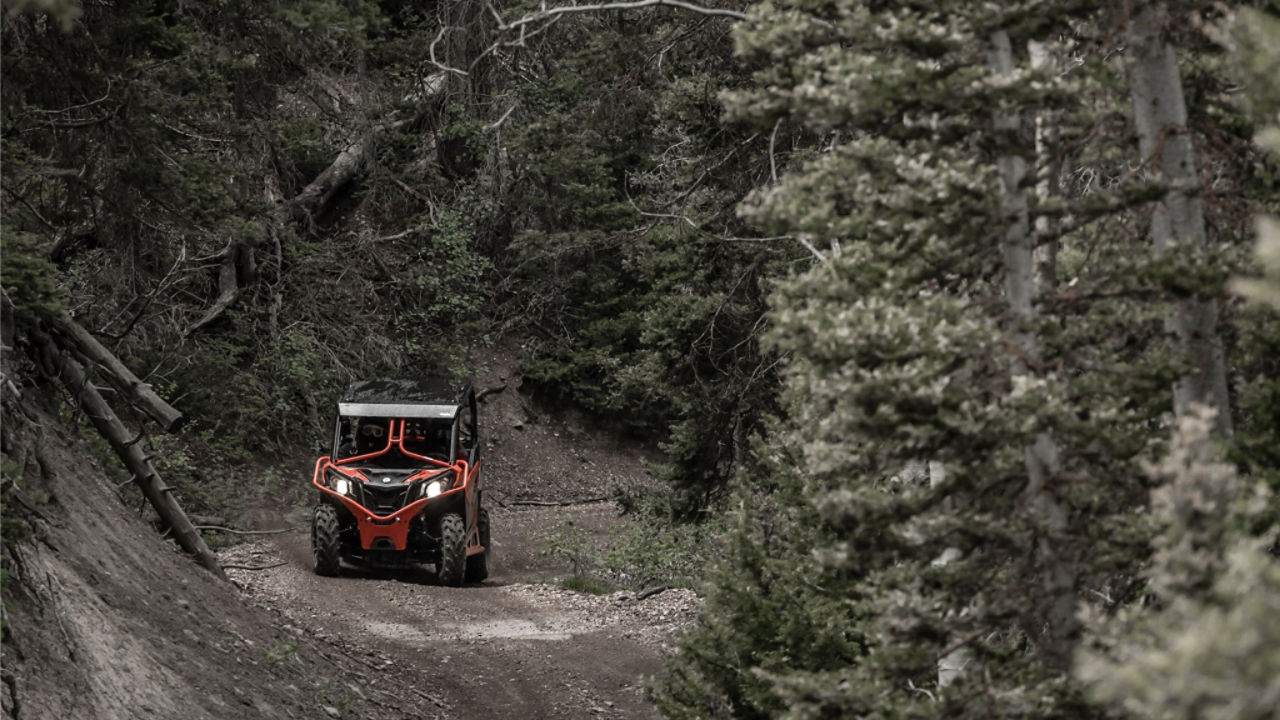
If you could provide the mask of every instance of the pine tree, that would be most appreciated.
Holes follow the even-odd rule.
[[[1180,297],[1214,304],[1243,233],[1226,227],[1201,251],[1153,259],[1141,219],[1170,189],[1124,169],[1138,155],[1123,68],[1109,52],[1129,17],[1084,2],[882,4],[846,1],[759,6],[738,31],[739,52],[759,66],[756,88],[728,94],[731,117],[767,128],[781,116],[823,138],[822,152],[741,210],[770,235],[790,234],[832,251],[830,260],[780,286],[773,299],[773,343],[788,358],[786,395],[792,430],[774,437],[802,457],[799,482],[816,515],[799,515],[792,536],[813,543],[811,561],[791,576],[814,591],[804,611],[828,604],[825,635],[863,644],[864,654],[783,668],[763,663],[738,669],[739,687],[714,670],[726,658],[707,647],[714,628],[692,632],[673,667],[681,682],[666,685],[671,714],[810,717],[1080,717],[1097,714],[1068,672],[1080,637],[1075,610],[1098,595],[1125,602],[1141,589],[1135,572],[1146,552],[1144,459],[1159,445],[1172,403],[1169,388],[1187,369],[1163,341],[1163,317]],[[770,657],[804,652],[805,639],[750,626],[752,606],[727,589],[716,592],[739,627],[755,628]],[[933,484],[903,479],[902,469],[924,460],[941,465],[946,479]],[[739,705],[699,705],[689,688],[698,676]],[[937,662],[960,651],[969,663],[943,687]],[[1035,245],[1059,242],[1058,261],[1035,270]],[[1036,120],[1051,117],[1059,137],[1036,150]],[[1032,62],[1027,43],[1043,43],[1056,62]],[[727,588],[751,553],[743,552],[716,587]],[[1209,123],[1195,112],[1187,123],[1193,135]]]

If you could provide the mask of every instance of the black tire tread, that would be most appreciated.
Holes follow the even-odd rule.
[[[466,560],[466,581],[478,583],[488,578],[489,572],[490,542],[490,526],[489,515],[486,509],[481,508],[478,513],[477,526],[480,544],[485,547],[484,552],[468,556]]]
[[[465,524],[462,517],[455,513],[446,513],[440,519],[440,546],[441,558],[437,567],[439,583],[449,586],[460,586],[464,580],[466,553],[466,544]]]
[[[340,559],[340,525],[336,509],[330,505],[321,503],[313,511],[312,534],[312,549],[315,574],[323,576],[335,576],[339,573]]]

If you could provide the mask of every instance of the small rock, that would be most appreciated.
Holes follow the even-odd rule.
[[[331,717],[335,718],[339,718],[341,714],[339,710],[335,707],[326,705],[321,709],[327,714]]]

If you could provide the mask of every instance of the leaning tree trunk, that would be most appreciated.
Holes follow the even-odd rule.
[[[1043,623],[1044,634],[1036,639],[1049,662],[1063,669],[1069,665],[1076,628],[1076,566],[1067,544],[1068,522],[1066,512],[1051,483],[1058,468],[1058,448],[1052,434],[1046,431],[1038,434],[1033,443],[1024,449],[1028,482],[1024,490],[1029,518],[1038,530],[1034,557],[1043,592],[1043,600],[1036,610],[1037,620]],[[1038,282],[1025,186],[1027,163],[1024,157],[1006,148],[997,159],[1001,180],[1001,206],[1008,225],[1000,245],[1006,277],[1006,294],[1017,328],[1011,365],[1014,381],[1033,376],[1032,364],[1039,356],[1038,342],[1033,330],[1037,315],[1036,302]],[[991,70],[998,75],[1014,71],[1011,41],[1006,30],[991,33],[988,60]],[[1022,119],[1015,113],[996,112],[994,120],[995,128],[1007,148],[1016,147]]]
[[[225,579],[225,575],[216,557],[209,549],[151,463],[139,443],[142,435],[134,436],[120,420],[95,386],[90,383],[83,367],[50,337],[42,332],[32,331],[32,338],[39,348],[39,358],[44,371],[61,382],[101,435],[107,440],[161,519],[173,533],[180,546],[195,557],[200,564],[216,575]]]
[[[124,391],[133,403],[153,419],[167,432],[174,432],[182,423],[183,415],[157,395],[150,386],[141,380],[110,351],[65,312],[50,317],[52,326],[61,335],[68,339],[77,352],[103,369],[112,383]]]
[[[1175,242],[1198,248],[1206,245],[1206,233],[1194,149],[1187,125],[1187,113],[1175,52],[1166,35],[1169,19],[1165,3],[1147,1],[1134,12],[1126,32],[1128,80],[1141,154],[1145,162],[1152,162],[1169,191],[1153,208],[1150,233],[1156,257],[1176,251]],[[1217,411],[1215,432],[1222,438],[1231,439],[1233,432],[1228,395],[1224,354],[1217,326],[1219,312],[1216,300],[1193,298],[1179,300],[1166,320],[1166,330],[1174,337],[1178,351],[1192,363],[1191,371],[1174,384],[1175,410],[1181,415],[1191,402],[1211,404]]]

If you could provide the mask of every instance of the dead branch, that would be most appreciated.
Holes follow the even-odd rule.
[[[634,598],[635,601],[642,601],[670,589],[670,587],[666,585],[660,585],[658,586],[651,587],[637,593]]]
[[[265,535],[306,532],[304,529],[294,528],[287,528],[267,530],[238,530],[219,525],[194,525],[195,529],[200,530],[210,530],[228,533],[238,535]]]
[[[215,556],[209,549],[172,494],[172,489],[165,484],[138,444],[128,444],[133,435],[121,421],[96,387],[89,382],[84,370],[78,362],[60,348],[52,337],[38,330],[31,330],[31,337],[38,351],[39,363],[46,375],[60,382],[134,477],[145,497],[171,530],[180,546],[195,557],[200,564],[219,577],[226,579]]]
[[[558,501],[543,501],[533,500],[513,501],[507,504],[515,506],[563,507],[605,502],[612,499],[611,495],[596,497],[578,500]]]
[[[574,5],[543,9],[525,16],[509,24],[500,25],[501,30],[517,29],[524,25],[552,18],[558,15],[574,13],[599,12],[613,10],[628,10],[659,6],[675,8],[713,17],[726,17],[736,20],[746,20],[748,15],[734,10],[704,7],[679,0],[637,0],[633,2],[618,2],[593,5]]]
[[[221,568],[224,570],[232,569],[254,571],[270,569],[283,566],[288,564],[287,560],[273,564],[256,566],[233,564],[222,565]]]
[[[127,394],[131,401],[157,422],[165,431],[172,432],[179,428],[183,420],[183,415],[156,394],[148,384],[142,382],[124,363],[65,312],[52,318],[53,327],[70,341],[78,353],[89,359],[104,370],[109,380]]]
[[[432,65],[444,71],[465,77],[470,76],[468,72],[443,64],[436,59],[435,50],[436,46],[443,37],[446,32],[452,28],[443,25],[429,46],[429,60]]]
[[[486,125],[485,129],[490,131],[498,129],[503,124],[516,108],[516,104],[513,104],[499,119],[492,123]]]
[[[374,136],[379,133],[396,130],[411,124],[411,119],[393,122],[377,126],[344,148],[328,167],[294,197],[277,205],[266,220],[268,236],[278,239],[280,231],[296,218],[311,220],[320,213],[338,191],[353,179],[363,168],[374,145]],[[189,336],[218,318],[239,298],[242,290],[258,273],[252,244],[233,242],[217,256],[222,260],[219,269],[219,294],[213,305],[182,335]]]

